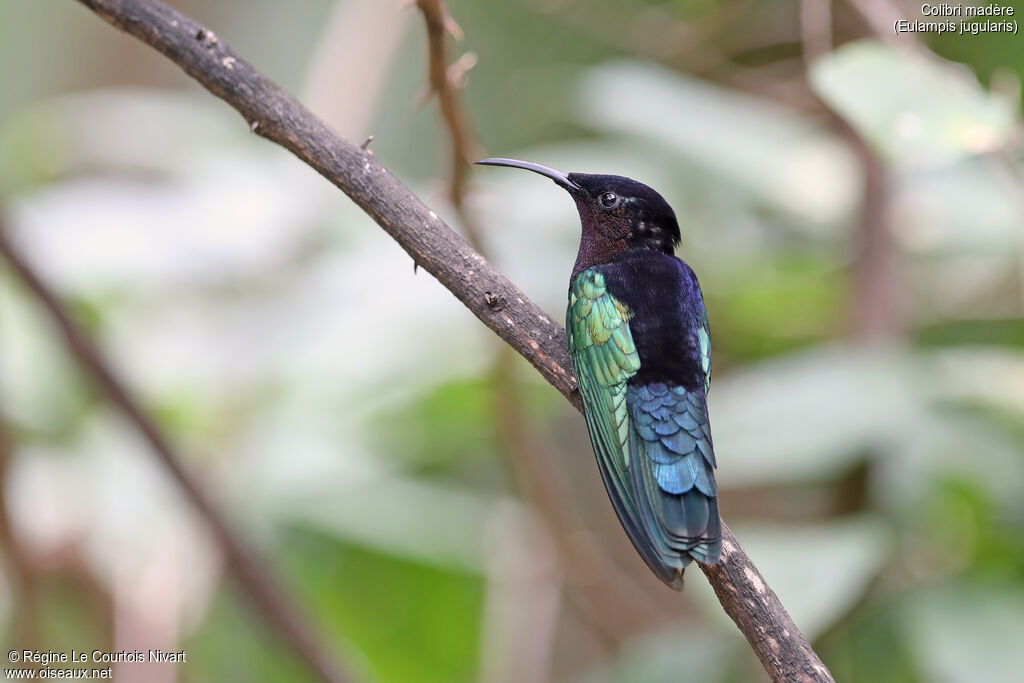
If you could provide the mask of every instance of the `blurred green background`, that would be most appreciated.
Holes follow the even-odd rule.
[[[1019,681],[1024,672],[1024,196],[1020,119],[1024,51],[1013,34],[894,36],[891,18],[922,19],[916,4],[761,0],[451,0],[450,11],[465,33],[453,54],[476,53],[462,96],[482,153],[531,159],[567,170],[626,174],[660,189],[680,215],[683,257],[701,277],[710,313],[716,372],[710,400],[725,518],[839,681]],[[231,517],[265,553],[319,630],[362,681],[708,682],[766,680],[763,671],[695,568],[682,595],[666,591],[636,557],[606,501],[581,418],[522,361],[509,361],[495,337],[340,193],[289,154],[250,133],[244,121],[154,52],[72,2],[3,0],[0,11],[0,192],[11,237],[65,297]],[[115,668],[118,681],[311,680],[309,673],[246,604],[200,522],[132,429],[85,380],[45,316],[5,264],[0,267],[0,414],[7,436],[0,460],[3,563],[0,615],[5,648],[186,650],[187,664]],[[426,47],[421,14],[389,0],[219,0],[174,2],[354,141],[373,133],[376,156],[456,228],[459,218],[446,202],[447,136],[432,101],[416,106],[426,88]],[[475,173],[465,207],[479,223],[490,260],[559,321],[579,235],[575,209],[560,190],[528,174],[488,168]]]

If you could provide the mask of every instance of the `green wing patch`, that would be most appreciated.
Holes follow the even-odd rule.
[[[705,393],[709,391],[710,387],[712,367],[711,362],[711,350],[710,331],[707,310],[708,309],[704,308],[702,325],[697,332],[702,364],[702,368],[704,372]]]
[[[627,465],[625,453],[629,427],[625,396],[626,381],[640,369],[640,362],[628,324],[630,313],[626,306],[607,293],[603,275],[592,269],[581,274],[572,286],[568,316],[569,346],[589,414],[593,414],[599,432],[608,448],[617,453],[616,470]]]
[[[581,274],[573,283],[567,315],[569,346],[585,407],[585,415],[603,481],[617,515],[633,544],[645,561],[664,581],[670,583],[675,579],[651,543],[635,498],[629,460],[629,442],[632,436],[627,397],[627,382],[640,369],[640,361],[628,324],[630,311],[607,292],[603,275],[594,268]]]

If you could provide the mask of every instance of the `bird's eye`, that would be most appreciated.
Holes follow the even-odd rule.
[[[611,192],[606,192],[601,195],[600,199],[601,205],[605,208],[612,208],[618,204],[619,199],[617,195]]]

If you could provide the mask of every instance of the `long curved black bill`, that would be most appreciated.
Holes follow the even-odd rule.
[[[552,168],[537,163],[506,158],[488,158],[474,162],[479,165],[504,166],[529,170],[549,178],[563,188],[573,190],[582,190],[581,186],[569,179],[567,174]]]

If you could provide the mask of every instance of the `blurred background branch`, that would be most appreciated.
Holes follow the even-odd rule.
[[[261,617],[324,682],[337,683],[345,680],[337,664],[317,635],[295,601],[271,573],[267,565],[230,525],[195,478],[186,471],[181,459],[162,430],[131,394],[60,299],[36,273],[11,242],[0,216],[0,252],[24,285],[47,311],[61,334],[68,353],[76,360],[110,402],[114,404],[148,444],[151,450],[203,520],[243,591]],[[5,446],[4,434],[0,433],[0,450]],[[23,581],[32,579],[22,572]],[[18,554],[12,556],[17,563]],[[25,598],[31,599],[30,591]]]
[[[448,35],[459,36],[461,32],[442,0],[415,0],[423,16],[428,38],[428,59],[429,93],[435,96],[449,136],[450,160],[451,167],[448,197],[460,220],[469,242],[477,251],[486,256],[479,227],[464,208],[469,164],[481,157],[480,148],[473,136],[471,122],[460,99],[457,95],[457,90],[465,80],[467,72],[477,62],[474,53],[466,53],[454,62],[449,62]]]
[[[13,453],[11,438],[7,431],[6,420],[0,418],[0,544],[6,561],[15,599],[15,629],[14,640],[18,649],[31,648],[39,642],[38,623],[39,612],[37,603],[38,571],[13,528],[7,514],[8,505],[6,499],[7,484]],[[0,223],[0,231],[4,227]]]

